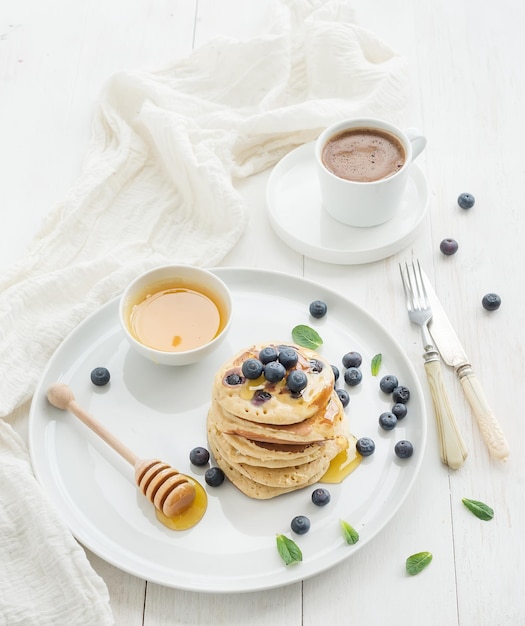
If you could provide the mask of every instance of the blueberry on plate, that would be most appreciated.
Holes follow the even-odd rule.
[[[463,209],[469,209],[473,207],[475,203],[475,198],[472,194],[464,192],[459,195],[457,201],[458,205]]]
[[[393,392],[393,391],[399,384],[397,377],[393,375],[386,375],[381,378],[379,383],[380,389],[385,393],[389,394]]]
[[[351,367],[345,370],[344,377],[345,383],[351,386],[357,386],[362,380],[362,374],[361,370],[357,367]]]
[[[110,373],[107,368],[103,367],[97,367],[92,370],[90,377],[93,384],[97,386],[101,386],[105,385],[109,382],[110,378]]]
[[[349,404],[350,400],[350,396],[348,392],[344,389],[339,388],[335,390],[344,409]]]
[[[391,408],[391,412],[395,415],[398,420],[403,419],[407,414],[407,409],[406,405],[400,402],[396,402]]]
[[[392,396],[394,403],[401,403],[405,404],[409,401],[410,397],[410,390],[406,386],[400,385],[393,389]]]
[[[194,448],[190,451],[189,458],[191,463],[196,466],[203,466],[207,464],[210,458],[210,453],[206,448],[198,446]]]
[[[314,505],[319,506],[323,506],[327,505],[330,501],[331,497],[330,492],[325,488],[316,488],[312,493],[311,498]]]
[[[324,301],[318,300],[314,300],[309,306],[309,311],[311,316],[315,318],[321,318],[325,316],[327,312],[327,305]]]
[[[362,357],[360,353],[352,351],[345,354],[342,358],[342,363],[345,368],[356,367],[360,367],[362,363]]]
[[[356,445],[356,449],[359,454],[364,457],[369,456],[373,454],[375,450],[375,442],[371,438],[367,437],[362,437],[357,440]]]
[[[212,487],[216,487],[221,486],[225,479],[225,475],[223,470],[218,467],[214,466],[206,470],[204,477],[205,481],[208,485]]]
[[[297,534],[301,535],[306,533],[309,531],[311,524],[309,518],[303,515],[298,515],[292,519],[290,526],[292,531]]]
[[[501,304],[501,300],[500,296],[494,293],[489,293],[482,297],[482,306],[488,311],[493,311],[499,308]]]
[[[458,250],[459,246],[457,241],[451,238],[446,238],[441,241],[440,246],[440,251],[444,254],[448,256],[455,254]]]
[[[394,449],[395,453],[398,458],[405,459],[411,457],[413,453],[413,446],[411,442],[406,440],[399,440],[395,445]]]
[[[340,371],[338,367],[334,365],[331,365],[332,370],[334,374],[334,381],[336,381],[338,380],[340,375]]]
[[[397,417],[391,412],[383,412],[379,417],[379,424],[383,430],[390,430],[394,429],[397,423]]]

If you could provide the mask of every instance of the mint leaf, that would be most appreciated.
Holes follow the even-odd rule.
[[[340,523],[345,541],[350,545],[356,544],[359,540],[359,535],[357,531],[347,522],[343,520],[340,520]]]
[[[277,547],[279,554],[287,566],[298,562],[302,561],[302,553],[298,546],[295,542],[284,535],[278,534],[276,538]]]
[[[306,325],[297,325],[292,330],[292,337],[295,343],[303,347],[316,350],[324,341],[314,329]]]
[[[409,575],[415,575],[419,573],[426,567],[429,565],[432,559],[432,553],[425,551],[418,553],[414,554],[408,557],[406,561],[406,570]]]
[[[379,353],[372,358],[371,365],[371,372],[373,376],[377,376],[379,372],[382,362],[382,355],[383,354]]]
[[[463,498],[462,501],[466,508],[470,510],[475,516],[484,521],[490,521],[494,516],[494,512],[492,508],[484,503],[476,500],[472,500],[467,498]]]

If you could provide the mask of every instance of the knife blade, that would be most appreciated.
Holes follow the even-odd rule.
[[[482,435],[492,456],[501,461],[506,461],[509,455],[509,446],[499,423],[490,407],[480,382],[461,343],[442,306],[428,277],[423,273],[425,286],[433,314],[429,327],[430,332],[444,362],[449,366],[453,367],[459,379],[466,397],[477,420]]]

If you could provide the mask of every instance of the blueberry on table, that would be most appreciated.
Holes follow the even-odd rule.
[[[362,363],[362,357],[360,353],[352,351],[345,354],[342,358],[342,363],[345,368],[356,367],[360,367]]]
[[[90,377],[93,384],[97,386],[104,386],[109,382],[110,378],[110,373],[107,368],[103,367],[97,367],[92,370]]]
[[[501,300],[500,296],[494,293],[489,293],[482,297],[482,306],[488,311],[493,311],[499,308],[501,304]]]
[[[475,198],[472,194],[468,193],[461,193],[458,197],[457,202],[461,209],[469,209],[473,207],[475,203]]]
[[[278,350],[273,347],[269,346],[262,349],[259,353],[259,360],[264,364],[266,364],[273,361],[277,361],[279,354]]]
[[[216,487],[220,486],[224,482],[225,478],[223,470],[218,467],[213,466],[206,471],[204,477],[205,481],[209,486]]]
[[[392,396],[394,403],[401,403],[405,404],[409,401],[410,397],[410,390],[406,386],[400,385],[393,389]]]
[[[406,440],[399,440],[395,445],[394,450],[397,457],[403,459],[411,457],[413,453],[413,446],[411,442]]]
[[[323,488],[316,488],[312,493],[311,498],[314,505],[319,506],[323,506],[327,505],[330,501],[331,497],[330,493],[327,489]]]
[[[357,440],[356,445],[356,449],[359,454],[364,457],[369,456],[373,454],[375,450],[375,442],[371,438],[367,437],[362,437]]]
[[[350,396],[348,392],[344,389],[339,388],[335,390],[343,407],[345,408],[349,404],[350,400]]]
[[[300,535],[304,534],[308,532],[311,524],[309,518],[303,515],[298,515],[292,519],[291,524],[291,530],[295,533]]]
[[[203,447],[196,447],[190,451],[189,458],[191,463],[196,466],[203,466],[207,464],[210,458],[210,454],[208,450]]]
[[[407,414],[407,408],[405,404],[400,402],[396,402],[391,408],[391,412],[395,415],[398,420],[403,419]]]
[[[269,361],[264,367],[264,375],[267,381],[273,383],[279,382],[284,379],[286,374],[286,370],[284,366],[280,362],[276,361]]]
[[[345,383],[351,386],[357,386],[362,380],[362,374],[361,370],[357,367],[351,367],[345,370],[344,377]]]
[[[379,383],[380,389],[385,393],[389,394],[393,392],[393,391],[399,384],[397,377],[393,375],[386,375],[381,378]]]
[[[290,347],[283,347],[279,349],[278,358],[279,362],[287,369],[291,369],[297,364],[298,360],[298,356],[297,352],[294,348]]]
[[[294,393],[297,393],[303,390],[307,385],[308,380],[305,372],[301,370],[293,370],[288,374],[287,381],[287,385],[290,391]]]
[[[315,318],[321,318],[325,316],[327,312],[327,305],[324,301],[318,300],[314,300],[309,306],[309,311],[311,316]]]
[[[259,359],[250,358],[243,362],[242,367],[242,373],[246,378],[251,380],[255,380],[261,376],[263,372],[264,367],[262,363]]]
[[[450,238],[446,238],[441,241],[440,246],[440,251],[444,254],[448,256],[455,254],[458,250],[459,246],[456,240]]]
[[[397,417],[391,412],[383,412],[379,417],[379,423],[382,429],[386,430],[390,430],[394,429],[397,423]]]

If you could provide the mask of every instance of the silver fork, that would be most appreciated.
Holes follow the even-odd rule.
[[[424,364],[433,404],[437,425],[441,460],[453,469],[457,469],[463,465],[468,453],[458,428],[443,381],[440,356],[433,343],[428,329],[428,325],[432,318],[432,312],[425,287],[419,262],[412,260],[411,264],[406,263],[399,266],[406,299],[407,308],[410,321],[420,327],[424,349]]]

